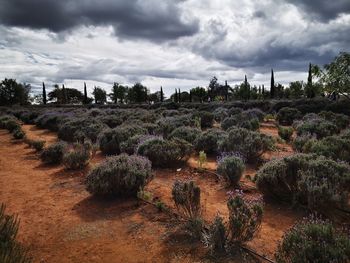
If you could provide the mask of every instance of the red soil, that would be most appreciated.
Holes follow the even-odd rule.
[[[184,237],[177,233],[175,225],[171,218],[164,213],[158,213],[153,206],[132,200],[99,200],[90,196],[83,186],[84,176],[90,168],[105,158],[98,152],[87,169],[79,172],[67,172],[60,166],[43,166],[36,153],[22,142],[13,141],[7,131],[0,130],[0,200],[6,204],[8,213],[17,213],[21,220],[19,238],[30,250],[35,262],[195,262],[207,262],[208,258],[205,250],[201,244],[193,244]],[[176,179],[192,178],[201,186],[205,220],[209,221],[218,213],[227,217],[226,199],[228,189],[212,174],[207,172],[199,173],[191,167],[185,166],[179,171],[167,169],[154,171],[154,178],[146,188],[170,207],[174,206],[171,200],[171,186]],[[272,258],[278,241],[284,232],[303,215],[284,206],[266,203],[261,231],[248,245],[258,252]],[[46,140],[48,144],[57,140],[55,133],[42,130],[30,125],[23,125],[28,137]],[[245,191],[247,197],[258,197],[259,193],[252,186]],[[248,167],[246,174],[254,175],[257,167]],[[241,257],[227,261],[221,258],[220,262],[242,262]],[[245,185],[254,186],[246,177],[241,180]],[[215,162],[209,160],[209,169],[216,170]],[[193,160],[188,165],[197,167],[196,159]],[[287,150],[284,154],[291,154]]]

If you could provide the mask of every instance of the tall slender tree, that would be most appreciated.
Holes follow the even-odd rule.
[[[47,101],[46,90],[44,82],[42,83],[43,85],[43,104],[46,105]]]
[[[67,94],[64,84],[62,86],[63,100],[63,104],[67,104]]]
[[[228,101],[228,84],[226,79],[225,81],[225,88],[224,92],[225,96],[225,101]]]
[[[309,66],[308,77],[307,83],[311,88],[312,84],[312,65],[313,64],[309,63]]]
[[[164,95],[163,90],[161,85],[160,96],[160,101],[163,102],[164,100]]]
[[[274,72],[272,68],[271,71],[271,79],[270,92],[270,96],[271,98],[275,98],[275,87]]]
[[[87,88],[85,81],[84,84],[84,93],[83,104],[87,104],[88,103]]]
[[[190,90],[189,97],[189,101],[191,104],[192,100],[192,90]]]
[[[181,89],[179,89],[178,96],[178,103],[182,102],[181,101]]]
[[[178,94],[177,89],[175,89],[175,93],[174,102],[177,103],[178,101]]]

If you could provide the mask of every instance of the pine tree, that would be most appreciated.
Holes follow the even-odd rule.
[[[46,105],[47,101],[46,90],[44,82],[42,83],[43,85],[43,104]]]
[[[273,98],[275,97],[275,85],[274,76],[274,72],[272,68],[271,70],[271,80],[270,93],[270,97]]]
[[[83,104],[87,104],[88,100],[87,95],[87,87],[85,81],[84,83],[84,95]]]
[[[164,95],[163,90],[161,85],[160,95],[160,99],[162,103],[164,100]]]

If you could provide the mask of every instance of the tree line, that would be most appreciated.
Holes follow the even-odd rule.
[[[185,91],[181,92],[180,87],[166,100],[162,86],[158,92],[150,93],[149,89],[140,83],[136,83],[131,87],[117,83],[114,83],[109,94],[102,87],[94,87],[92,97],[88,96],[86,83],[84,83],[84,92],[56,84],[51,92],[47,93],[45,83],[42,84],[42,93],[34,97],[30,97],[31,85],[24,83],[19,83],[14,79],[4,79],[0,84],[0,105],[12,105],[16,104],[25,105],[35,102],[41,104],[53,103],[58,104],[106,104],[109,98],[111,102],[116,104],[137,103],[153,103],[167,101],[172,101],[177,103],[184,102],[226,101],[235,100],[251,100],[284,99],[313,98],[320,95],[325,96],[326,94],[334,99],[339,94],[350,100],[350,53],[342,52],[330,63],[324,66],[322,70],[318,65],[309,64],[308,77],[306,82],[300,81],[291,82],[288,87],[276,82],[273,69],[271,71],[270,89],[268,91],[264,85],[253,86],[248,82],[247,75],[241,84],[232,87],[226,82],[221,85],[215,75],[210,81],[208,87],[198,87],[192,88],[189,92]]]

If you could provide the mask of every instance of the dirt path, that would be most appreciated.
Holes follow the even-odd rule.
[[[140,205],[134,200],[98,200],[93,198],[86,192],[82,183],[84,172],[66,172],[60,167],[49,167],[43,166],[34,151],[21,142],[14,142],[7,131],[0,130],[0,201],[6,203],[8,212],[18,214],[21,220],[19,235],[19,240],[28,246],[35,262],[63,263],[68,262],[188,262],[194,261],[191,255],[191,244],[185,247],[169,245],[163,241],[168,237],[169,229],[168,220],[165,214],[158,213],[155,208],[149,205]],[[30,138],[37,136],[48,141],[52,141],[52,133],[28,127],[25,128]]]

